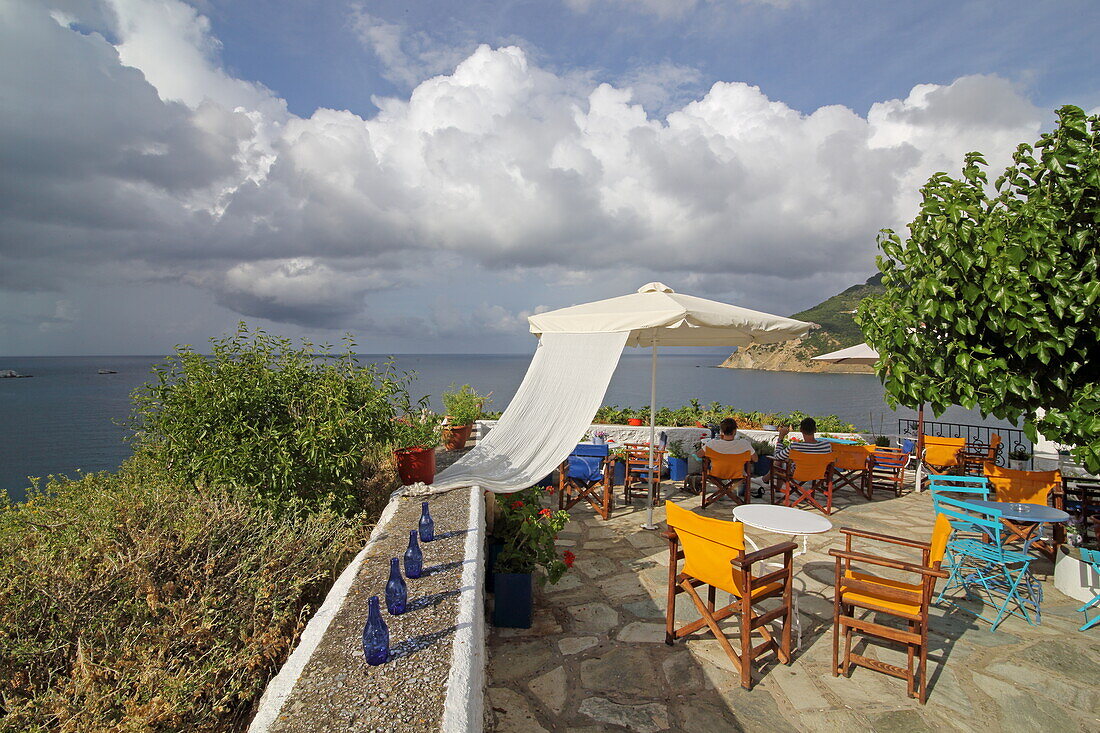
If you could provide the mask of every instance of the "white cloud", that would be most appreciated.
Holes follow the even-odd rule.
[[[1017,142],[1035,140],[1043,115],[1007,82],[995,77],[965,77],[949,85],[919,85],[905,99],[883,100],[864,118],[849,109],[831,105],[804,115],[746,83],[719,82],[693,101],[679,101],[684,88],[699,81],[692,70],[670,65],[637,72],[630,90],[542,70],[519,47],[477,48],[446,73],[417,81],[414,70],[409,98],[378,100],[382,110],[368,120],[346,111],[320,109],[308,118],[295,117],[266,87],[231,77],[221,67],[208,23],[190,7],[172,0],[111,0],[117,45],[60,24],[34,2],[17,1],[0,31],[0,84],[6,99],[0,122],[0,286],[28,290],[60,288],[65,278],[114,269],[197,285],[239,313],[307,325],[339,326],[362,315],[373,293],[428,282],[445,291],[452,261],[506,280],[544,273],[564,286],[607,280],[591,273],[637,271],[640,282],[706,276],[699,285],[751,294],[753,279],[779,278],[811,288],[852,273],[870,273],[877,229],[902,226],[915,212],[917,189],[934,170],[958,171],[964,151],[982,149],[993,165],[1005,163]],[[522,318],[486,306],[457,325],[473,332],[513,328]],[[388,30],[373,20],[381,46],[399,62],[404,36],[385,46]],[[653,116],[637,101],[639,91],[652,105],[665,92],[665,114]]]
[[[700,4],[699,0],[564,0],[566,6],[577,12],[588,12],[593,8],[601,5],[619,7],[637,12],[651,14],[661,18],[668,18],[679,17],[693,10]],[[742,4],[754,4],[767,5],[780,8],[787,8],[798,0],[738,0]],[[724,0],[705,0],[705,4],[717,4]]]
[[[363,45],[372,51],[383,65],[383,77],[400,86],[410,89],[426,78],[451,70],[478,45],[472,35],[457,42],[421,31],[411,32],[403,25],[388,22],[370,14],[361,3],[352,6],[349,18],[350,25]],[[450,37],[468,35],[458,29],[452,28]]]

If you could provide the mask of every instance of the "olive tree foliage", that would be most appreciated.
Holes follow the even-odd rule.
[[[179,347],[166,363],[154,367],[155,380],[135,391],[131,422],[137,451],[155,460],[177,476],[192,483],[226,489],[274,510],[332,510],[347,514],[357,511],[368,498],[361,494],[380,462],[366,459],[395,441],[401,424],[394,419],[415,412],[427,399],[414,403],[409,396],[410,373],[398,372],[392,363],[360,365],[350,336],[344,338],[344,350],[335,354],[329,345],[299,344],[249,328],[243,321],[234,335],[211,339],[211,354],[202,355],[190,347]]]
[[[968,154],[960,180],[937,172],[922,189],[922,205],[905,241],[890,229],[880,233],[878,262],[886,292],[861,304],[856,318],[869,343],[883,356],[877,368],[890,403],[913,407],[928,402],[938,415],[953,403],[1012,421],[1022,420],[1032,441],[1038,432],[1053,440],[1077,446],[1074,453],[1092,471],[1100,471],[1100,117],[1087,117],[1081,109],[1069,105],[1058,110],[1058,126],[1033,145],[1020,144],[1009,167],[990,187],[980,153]]]

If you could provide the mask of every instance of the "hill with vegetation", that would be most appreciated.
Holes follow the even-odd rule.
[[[871,367],[810,361],[811,357],[862,343],[864,338],[853,316],[862,299],[884,292],[879,273],[862,283],[855,285],[808,309],[792,314],[792,318],[813,323],[817,326],[803,338],[779,344],[755,345],[740,349],[723,362],[723,367],[782,371],[843,372],[872,372]]]

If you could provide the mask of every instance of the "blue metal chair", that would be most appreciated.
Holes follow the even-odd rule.
[[[939,496],[946,494],[951,495],[965,495],[971,499],[977,499],[988,500],[992,491],[992,487],[988,479],[983,476],[932,475],[928,477],[929,489],[935,505]]]
[[[578,444],[559,469],[559,509],[569,510],[582,500],[586,500],[604,520],[609,519],[612,500],[611,487],[612,471],[609,446],[605,444]]]
[[[1077,610],[1085,614],[1086,622],[1080,629],[1082,631],[1086,630],[1100,623],[1100,614],[1088,620],[1088,609],[1100,605],[1100,592],[1093,599]],[[1100,574],[1100,551],[1081,548],[1081,560],[1090,564],[1095,573]]]
[[[997,608],[996,614],[992,618],[949,601],[958,608],[991,623],[993,631],[1007,616],[1017,616],[1032,624],[1040,621],[1041,587],[1030,572],[1031,557],[1025,553],[1004,547],[1002,535],[1004,528],[1001,510],[977,505],[941,494],[934,497],[938,514],[944,515],[952,525],[953,535],[947,546],[944,565],[950,576],[936,601],[942,601],[947,592],[960,588],[970,597],[977,595],[983,602]]]

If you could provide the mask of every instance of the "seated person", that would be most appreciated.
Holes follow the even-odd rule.
[[[708,452],[730,455],[749,452],[751,461],[756,459],[755,449],[749,440],[737,436],[737,422],[732,418],[726,418],[720,423],[718,437],[705,440],[695,455],[700,458],[706,458]]]
[[[788,446],[778,445],[774,454],[774,460],[786,460],[791,452],[820,453],[832,453],[832,444],[827,441],[816,439],[816,421],[812,418],[806,418],[800,422],[799,428],[802,433],[803,442],[793,442]],[[780,444],[790,431],[790,426],[780,426],[778,433],[778,439]]]

